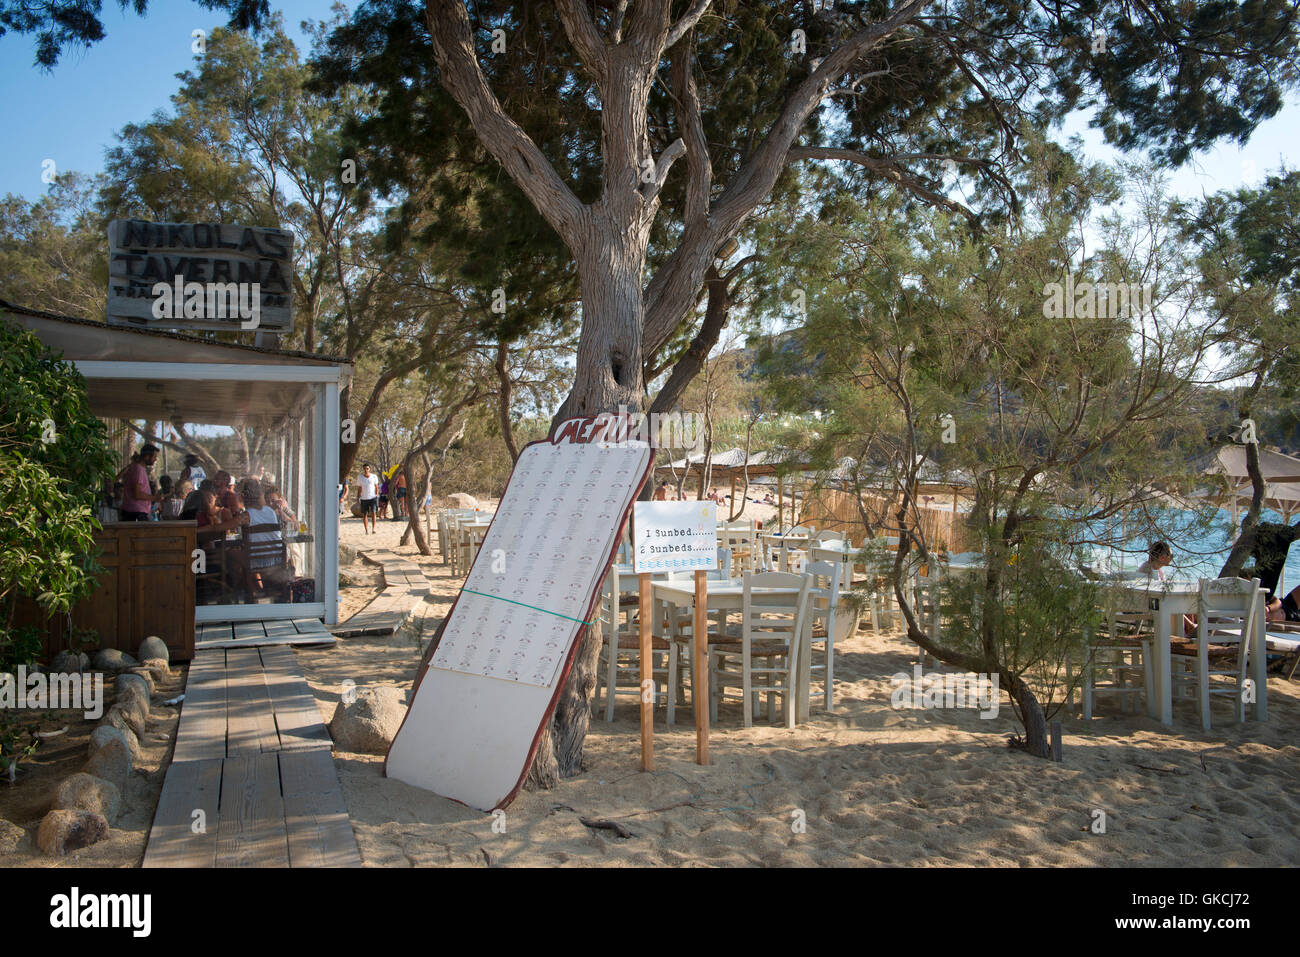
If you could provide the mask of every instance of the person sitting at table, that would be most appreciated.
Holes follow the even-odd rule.
[[[282,525],[286,525],[295,530],[298,525],[298,519],[289,508],[277,486],[272,485],[265,487],[265,503],[275,511]]]
[[[1152,544],[1148,550],[1148,560],[1137,567],[1137,574],[1156,579],[1162,582],[1168,580],[1164,569],[1172,563],[1173,556],[1171,547],[1165,542],[1159,541]]]
[[[187,479],[170,486],[167,496],[160,505],[160,516],[162,520],[170,521],[179,519],[187,498],[192,489],[192,485]]]
[[[246,539],[251,543],[283,542],[283,534],[279,528],[280,520],[279,513],[265,501],[262,484],[253,478],[244,483],[242,494],[246,509],[242,517],[247,517],[247,525],[277,525],[274,531],[244,532]],[[264,585],[263,579],[269,577],[274,569],[282,578],[286,572],[291,576],[293,571],[287,563],[283,564],[274,556],[257,556],[249,559],[247,571],[250,594],[255,594],[255,585]]]
[[[194,518],[198,527],[197,542],[209,554],[209,561],[215,561],[219,550],[224,562],[223,567],[227,577],[227,583],[233,588],[241,581],[246,583],[248,576],[241,552],[238,548],[225,547],[226,534],[248,524],[247,515],[242,513],[234,515],[219,505],[215,491],[211,488],[195,492],[199,502]]]
[[[1300,622],[1300,586],[1298,586],[1286,595],[1279,598],[1270,593],[1266,598],[1266,621],[1274,622],[1279,621]]]
[[[214,490],[216,494],[218,506],[227,510],[232,516],[243,510],[243,505],[233,487],[233,477],[223,469],[216,473],[214,484]]]

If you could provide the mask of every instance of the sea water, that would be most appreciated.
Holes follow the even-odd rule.
[[[1092,548],[1089,563],[1099,570],[1115,572],[1125,569],[1131,571],[1147,559],[1147,551],[1151,543],[1163,540],[1171,546],[1174,560],[1166,570],[1167,578],[1188,581],[1217,577],[1237,537],[1229,510],[1221,509],[1212,512],[1209,527],[1195,527],[1194,513],[1168,508],[1162,511],[1151,524],[1133,525],[1124,537],[1128,544],[1122,548],[1099,546]],[[1294,547],[1290,550],[1279,586],[1285,593],[1300,584],[1300,548]],[[1284,520],[1279,513],[1265,508],[1261,514],[1261,521],[1279,523]],[[1102,539],[1113,538],[1113,528],[1110,535],[1097,535]]]

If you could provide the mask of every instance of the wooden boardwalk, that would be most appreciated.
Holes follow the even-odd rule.
[[[373,549],[360,553],[364,559],[381,566],[386,586],[384,591],[348,620],[333,628],[334,634],[346,637],[389,634],[398,630],[430,590],[429,582],[418,565],[387,549]]]
[[[315,618],[304,619],[255,621],[215,623],[203,623],[197,626],[195,650],[218,648],[234,648],[270,645],[331,645],[337,643],[337,638],[327,630],[320,620]]]
[[[167,771],[144,857],[143,867],[359,867],[361,862],[331,754],[332,744],[313,696],[290,649],[282,645],[199,650],[191,663],[172,761]]]

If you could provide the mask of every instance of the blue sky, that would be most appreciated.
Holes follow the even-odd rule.
[[[14,192],[33,200],[47,188],[41,179],[44,160],[53,159],[58,173],[73,169],[91,173],[102,168],[105,149],[114,143],[116,134],[126,123],[146,121],[155,110],[169,108],[169,97],[178,85],[174,75],[193,66],[191,31],[223,25],[224,17],[186,0],[154,0],[145,18],[121,10],[115,0],[105,0],[103,17],[108,38],[91,48],[67,52],[51,74],[34,68],[32,38],[10,34],[0,39],[0,114],[6,134],[6,149],[0,152],[0,195]],[[1195,196],[1244,183],[1277,168],[1283,160],[1294,166],[1300,126],[1300,99],[1294,97],[1279,116],[1261,126],[1244,149],[1227,142],[1171,175],[1171,188],[1183,196]],[[331,0],[281,0],[273,3],[301,48],[306,47],[298,27],[302,19],[326,19],[330,14]],[[1083,133],[1091,159],[1110,161],[1117,156],[1081,119],[1065,131]]]

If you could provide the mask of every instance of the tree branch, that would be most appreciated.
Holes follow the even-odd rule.
[[[696,0],[693,6],[670,28],[665,47],[670,48],[674,46],[690,31],[694,28],[710,5],[711,0]]]
[[[908,0],[890,16],[858,32],[828,56],[795,88],[763,141],[712,206],[706,221],[687,226],[676,251],[655,274],[646,290],[646,314],[643,339],[645,351],[654,353],[670,338],[688,311],[720,244],[735,235],[742,223],[769,194],[786,162],[786,153],[807,121],[831,88],[861,56],[919,15],[925,5],[925,0]]]
[[[587,210],[562,180],[536,144],[506,112],[489,87],[476,57],[470,21],[464,3],[459,0],[425,0],[426,20],[443,84],[467,114],[482,144],[498,161],[548,222],[574,252],[586,245]]]
[[[603,83],[608,74],[608,58],[606,48],[592,17],[582,0],[556,0],[557,11],[566,33],[584,63],[591,72],[598,85]]]

